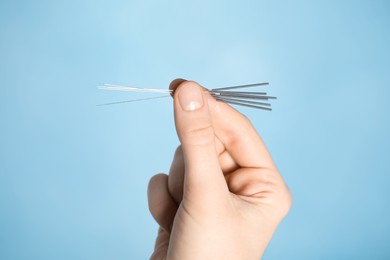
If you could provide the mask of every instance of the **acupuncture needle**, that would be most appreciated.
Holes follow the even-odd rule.
[[[264,83],[259,83],[242,85],[219,88],[215,88],[210,90],[205,90],[208,92],[218,101],[223,102],[230,104],[255,108],[267,110],[272,110],[269,103],[260,102],[256,100],[261,100],[276,99],[276,97],[268,96],[266,92],[260,92],[232,91],[233,89],[246,88],[252,87],[270,85],[266,82]],[[154,99],[169,97],[174,91],[169,89],[142,88],[136,87],[131,87],[119,85],[111,84],[106,84],[97,87],[98,89],[120,91],[138,92],[159,93],[163,93],[168,95],[155,97],[138,99],[100,104],[98,106],[110,105],[140,101]]]
[[[155,99],[165,98],[171,96],[169,95],[162,95],[164,96],[160,96],[147,98],[136,99],[123,101],[113,102],[101,104],[96,105],[98,106],[102,106],[118,104],[127,103],[135,102],[140,101]]]

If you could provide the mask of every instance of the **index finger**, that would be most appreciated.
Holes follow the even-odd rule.
[[[208,97],[209,108],[212,118],[212,122],[215,133],[233,159],[239,166],[244,167],[263,168],[276,169],[272,159],[263,141],[249,120],[243,115],[236,110],[225,103],[217,101],[210,95]],[[170,89],[174,91],[182,82],[187,80],[181,79],[175,79],[170,85]]]
[[[256,130],[247,118],[236,110],[225,103],[217,101],[212,97],[208,99],[211,115],[212,113],[213,125],[217,136],[222,142],[226,149],[235,161],[242,167],[265,168],[275,169],[275,166],[267,148]]]

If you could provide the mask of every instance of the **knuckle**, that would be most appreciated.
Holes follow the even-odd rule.
[[[211,125],[207,125],[207,126],[194,129],[189,129],[182,134],[182,143],[184,143],[187,145],[206,146],[214,143],[214,130],[212,126]]]
[[[276,210],[277,216],[283,217],[287,215],[291,208],[292,204],[292,197],[291,192],[284,182],[282,178],[279,174],[273,174],[270,172],[262,176],[261,184],[264,188],[264,189],[272,194],[268,199],[268,203],[272,205]]]
[[[182,148],[180,144],[176,149],[174,154],[174,158],[181,157],[182,155]]]
[[[279,191],[280,200],[279,198],[279,210],[282,216],[285,216],[290,211],[292,204],[292,198],[290,190],[285,186],[281,189]]]
[[[159,173],[159,174],[154,175],[149,181],[148,187],[151,188],[155,187],[157,185],[161,182],[168,178],[168,176],[167,175],[163,173]]]
[[[282,217],[286,216],[289,211],[290,211],[292,204],[292,196],[290,191],[287,186],[283,183],[280,184],[275,187],[275,191],[277,195],[278,198],[279,212]]]
[[[286,189],[285,200],[287,208],[287,212],[291,209],[293,200],[291,191],[287,186]]]

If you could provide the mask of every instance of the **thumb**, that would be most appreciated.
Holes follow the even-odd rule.
[[[185,164],[185,172],[183,196],[195,196],[195,199],[203,197],[210,201],[212,197],[217,199],[220,195],[224,195],[229,192],[220,166],[215,145],[215,136],[211,117],[209,111],[205,89],[196,83],[190,81],[186,81],[181,83],[174,93],[174,109],[176,129],[182,146]]]

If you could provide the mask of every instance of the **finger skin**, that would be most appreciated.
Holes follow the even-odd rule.
[[[168,188],[171,195],[174,199],[177,204],[178,204],[182,201],[183,195],[183,186],[184,180],[185,166],[183,154],[181,147],[182,146],[180,146],[176,149],[173,161],[169,172],[168,183]]]
[[[213,119],[213,122],[216,135],[223,144],[236,163],[243,167],[276,168],[270,155],[265,145],[256,130],[248,119],[243,115],[225,103],[216,101],[214,98],[210,97],[209,100],[210,112]]]
[[[150,260],[162,260],[166,259],[167,253],[169,246],[169,244],[170,234],[160,227],[158,231],[157,239],[156,239],[154,251],[150,258]]]
[[[152,215],[161,228],[170,234],[174,219],[178,206],[174,200],[171,196],[168,190],[168,176],[165,174],[158,174],[153,176],[149,182],[148,189],[148,199],[149,209]]]
[[[208,108],[208,104],[204,92],[204,88],[194,82],[188,81],[183,81],[175,91],[174,96],[174,109],[176,130],[180,139],[184,157],[185,164],[184,197],[188,194],[193,194],[198,198],[207,198],[207,201],[212,201],[212,197],[219,196],[228,191],[222,171],[219,164],[215,143],[215,136],[210,114]],[[178,99],[182,96],[193,91],[198,91],[202,97],[203,105],[195,111],[186,111]]]
[[[174,156],[173,161],[170,168],[168,180],[168,186],[169,192],[174,199],[178,206],[182,200],[183,196],[183,188],[185,169],[184,157],[181,147],[182,146],[178,146],[175,152]],[[230,155],[225,149],[220,141],[216,140],[217,143],[216,146],[217,154],[218,152],[219,163],[223,172],[225,179],[233,172],[238,169],[238,166]]]

